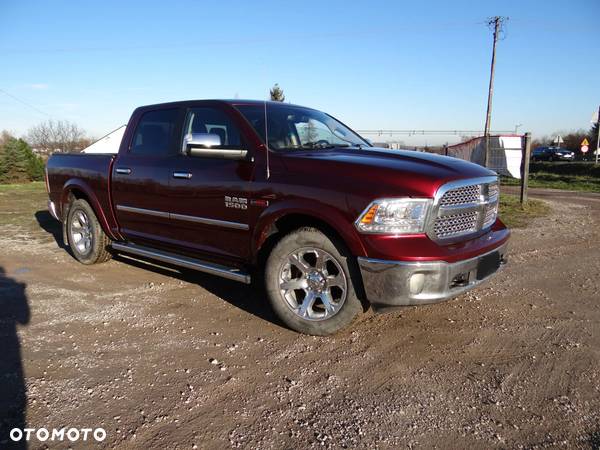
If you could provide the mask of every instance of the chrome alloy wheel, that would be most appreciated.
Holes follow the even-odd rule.
[[[81,255],[85,255],[91,251],[92,245],[92,230],[89,218],[83,210],[77,210],[72,217],[70,225],[70,231],[71,241]]]
[[[306,320],[323,320],[328,319],[338,313],[346,300],[347,290],[347,280],[341,265],[332,255],[321,249],[308,247],[297,250],[290,254],[280,268],[278,280],[281,294],[289,308],[302,318]]]

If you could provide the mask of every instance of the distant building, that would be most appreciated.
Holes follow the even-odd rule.
[[[397,141],[393,142],[388,142],[388,148],[398,150],[403,149],[407,148],[406,147],[403,141]]]
[[[372,145],[383,148],[393,149],[397,150],[402,149],[407,149],[404,142],[402,141],[394,141],[390,142],[372,142]]]

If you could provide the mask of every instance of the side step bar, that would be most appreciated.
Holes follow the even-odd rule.
[[[164,251],[150,248],[128,243],[115,243],[110,244],[112,248],[121,252],[132,254],[191,269],[207,273],[247,284],[251,284],[251,279],[250,275],[237,269],[232,268],[212,263],[205,262],[197,259]]]

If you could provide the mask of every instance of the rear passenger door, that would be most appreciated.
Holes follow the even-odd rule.
[[[177,150],[177,142],[180,131],[179,121],[181,110],[177,108],[164,108],[144,112],[139,119],[126,151],[120,153],[113,166],[112,181],[112,193],[115,210],[121,233],[130,241],[154,245],[169,241],[169,165],[172,157]]]
[[[174,239],[178,240],[184,251],[194,251],[221,262],[236,262],[245,260],[249,253],[249,227],[248,222],[249,190],[253,169],[251,150],[236,124],[235,117],[228,111],[215,106],[203,106],[186,109],[184,124],[179,142],[180,148],[179,154],[173,158],[170,168],[170,195],[171,229]],[[183,136],[191,134],[216,134],[221,145],[210,147],[214,149],[248,150],[249,154],[247,160],[242,161],[210,157],[187,156],[182,146]]]

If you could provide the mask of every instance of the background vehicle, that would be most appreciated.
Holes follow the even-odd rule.
[[[567,149],[555,147],[539,147],[534,149],[531,157],[533,161],[573,161],[575,157],[575,153]]]
[[[46,164],[50,212],[63,223],[65,239],[77,260],[88,265],[108,260],[113,252],[123,252],[207,272],[244,283],[263,279],[269,301],[281,319],[293,329],[310,334],[331,334],[348,325],[365,307],[372,305],[376,310],[441,301],[457,295],[489,278],[505,260],[509,232],[497,216],[499,194],[497,176],[483,167],[457,159],[429,154],[375,148],[339,121],[323,112],[288,104],[237,100],[233,101],[188,101],[136,108],[123,135],[118,154],[53,155]]]

